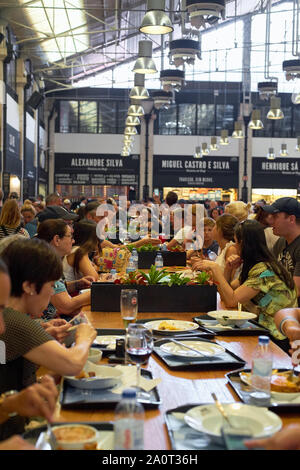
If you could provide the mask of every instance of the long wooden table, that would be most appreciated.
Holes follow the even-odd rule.
[[[211,397],[211,392],[215,392],[222,403],[229,403],[235,401],[239,401],[238,397],[227,382],[225,375],[230,370],[198,371],[171,371],[154,353],[150,359],[147,367],[152,373],[154,378],[161,377],[162,381],[158,388],[162,403],[158,409],[147,410],[145,414],[145,450],[170,450],[170,443],[164,421],[164,413],[168,410],[189,403],[194,404],[213,401]],[[228,337],[220,336],[215,339],[228,349],[245,360],[250,367],[252,354],[257,342],[257,336],[239,337]],[[67,422],[84,421],[92,422],[101,421],[114,421],[114,409],[76,410],[62,410],[58,420]],[[88,308],[84,308],[87,315],[94,328],[123,328],[120,313],[98,312],[91,312]],[[291,358],[276,345],[271,343],[275,368],[284,367],[291,368]],[[139,313],[138,318],[152,319],[166,317],[181,320],[192,320],[192,317],[200,314],[182,313],[178,314],[146,313]],[[300,422],[300,414],[290,413],[279,413],[285,425],[296,421]]]

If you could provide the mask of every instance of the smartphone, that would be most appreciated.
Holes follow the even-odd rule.
[[[154,195],[156,196],[160,196],[160,192],[159,189],[155,188],[157,189],[154,189]]]
[[[221,433],[227,450],[248,450],[248,448],[244,445],[244,441],[253,438],[253,435],[252,435],[250,430],[246,429],[242,429],[226,428],[228,429],[221,428]]]

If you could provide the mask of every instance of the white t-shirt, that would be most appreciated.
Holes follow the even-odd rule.
[[[74,268],[70,265],[69,264],[67,260],[67,257],[65,256],[62,263],[63,265],[63,271],[64,277],[67,282],[69,281],[73,281],[81,279],[83,277],[82,273],[78,272],[79,273],[74,273]],[[73,254],[79,247],[77,246],[75,247],[73,247],[71,253]]]
[[[178,241],[178,243],[183,243],[183,242],[186,238],[190,237],[190,239],[193,238],[192,235],[192,227],[190,226],[185,226],[177,232],[174,237],[174,239]]]

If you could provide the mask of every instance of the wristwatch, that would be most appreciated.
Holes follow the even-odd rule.
[[[5,392],[0,395],[0,414],[6,414],[8,417],[9,418],[16,416],[17,414],[16,412],[8,413],[4,410],[2,409],[2,405],[5,400],[10,397],[19,393],[15,390],[10,390]]]

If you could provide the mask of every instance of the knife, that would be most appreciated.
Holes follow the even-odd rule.
[[[207,355],[198,350],[184,344],[178,341],[171,338],[170,337],[169,341],[182,347],[192,351],[204,357],[211,357]]]

